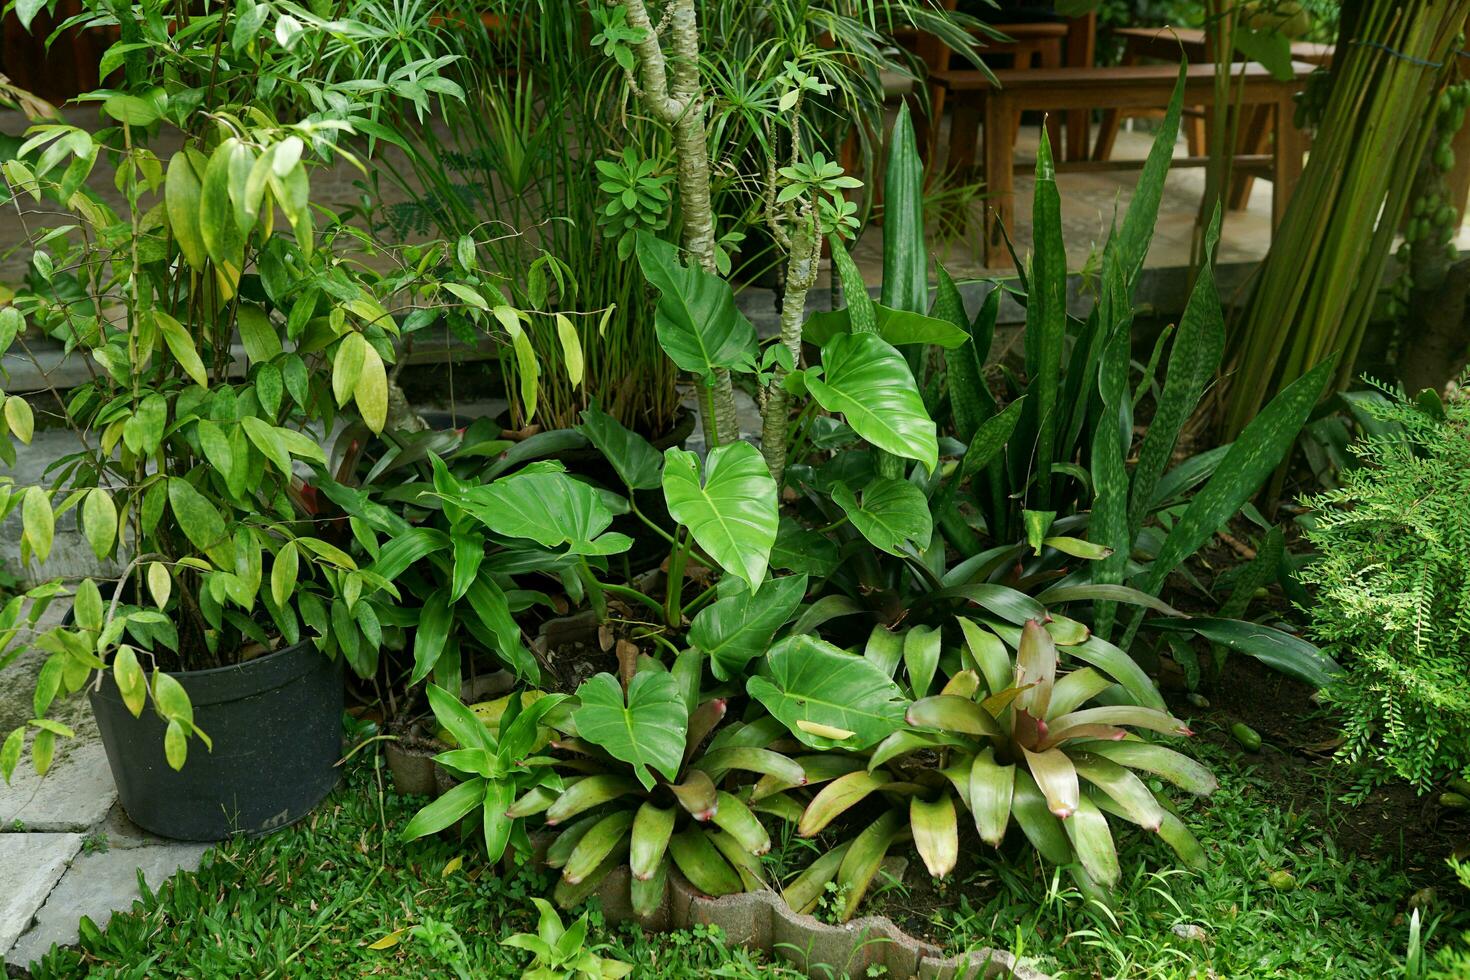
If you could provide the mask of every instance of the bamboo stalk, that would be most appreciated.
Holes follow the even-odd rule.
[[[1253,296],[1232,337],[1233,352],[1223,424],[1225,438],[1234,438],[1271,396],[1333,352],[1343,351],[1336,383],[1339,389],[1351,382],[1358,351],[1413,179],[1432,132],[1438,93],[1445,83],[1458,36],[1470,12],[1470,0],[1369,0],[1363,4],[1353,37],[1337,51],[1332,92],[1311,156],[1261,270]]]

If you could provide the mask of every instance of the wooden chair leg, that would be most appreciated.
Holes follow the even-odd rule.
[[[1254,155],[1267,152],[1269,144],[1271,123],[1274,112],[1274,107],[1262,105],[1251,108],[1246,127],[1239,135],[1237,153],[1243,155]],[[1250,194],[1254,183],[1254,175],[1246,173],[1235,173],[1232,182],[1232,187],[1228,196],[1228,206],[1230,210],[1243,210],[1248,206]]]
[[[948,156],[945,169],[957,184],[964,185],[972,182],[974,178],[976,147],[982,109],[980,104],[982,94],[962,94],[953,103]],[[960,207],[944,211],[941,215],[941,226],[958,234],[963,234],[967,227],[968,207]]]
[[[1096,137],[1092,149],[1092,159],[1098,161],[1106,161],[1110,159],[1121,124],[1122,112],[1117,109],[1104,109],[1101,113]],[[1125,48],[1121,61],[1121,65],[1137,65],[1140,59],[1137,49],[1133,47],[1131,40]]]
[[[1097,14],[1093,12],[1072,20],[1066,40],[1066,51],[1065,64],[1074,67],[1092,67],[1095,59],[1096,25]],[[1087,160],[1091,114],[1089,109],[1072,109],[1066,114],[1067,137],[1066,160],[1074,162]]]
[[[987,92],[984,104],[985,157],[984,172],[986,199],[984,238],[982,245],[982,261],[986,268],[1008,268],[1013,265],[1000,231],[1003,225],[1009,233],[1014,224],[1014,200],[1013,157],[1011,143],[1006,137],[1012,130],[1015,113],[1013,101],[1002,92]]]
[[[916,113],[914,117],[916,141],[927,169],[932,170],[936,161],[947,91],[944,87],[937,85],[929,85],[929,111]]]
[[[1294,123],[1295,104],[1289,93],[1276,102],[1274,109],[1273,199],[1273,230],[1280,225],[1303,168],[1303,160],[1306,150],[1305,136]]]
[[[1061,128],[1064,117],[1071,128],[1071,115],[1066,113],[1048,113],[1046,117],[1046,126],[1050,143],[1054,157],[1061,160],[1064,150]],[[1061,68],[1063,63],[1061,39],[1043,43],[1038,47],[1037,58],[1040,67],[1044,69]]]
[[[1207,116],[1210,111],[1208,107],[1195,107],[1194,111],[1190,113],[1184,121],[1187,149],[1190,156],[1197,157],[1209,156],[1206,122]]]

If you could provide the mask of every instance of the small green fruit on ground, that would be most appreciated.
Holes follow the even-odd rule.
[[[1248,752],[1258,752],[1262,744],[1261,736],[1254,730],[1243,723],[1237,722],[1231,726],[1230,731],[1233,738]]]
[[[1271,873],[1268,878],[1268,883],[1274,890],[1282,892],[1288,892],[1294,890],[1296,886],[1296,881],[1293,875],[1289,871],[1283,870],[1278,870]]]

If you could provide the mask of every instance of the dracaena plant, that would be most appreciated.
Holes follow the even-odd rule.
[[[515,691],[496,704],[499,719],[486,719],[469,709],[447,690],[431,684],[426,691],[435,717],[457,746],[437,755],[433,761],[458,774],[462,781],[414,815],[402,832],[403,840],[416,839],[455,825],[478,810],[488,860],[497,862],[509,847],[526,856],[532,852],[522,813],[528,807],[512,808],[521,799],[553,798],[563,784],[549,757],[534,754],[545,748],[550,736],[541,721],[565,699],[565,695]]]
[[[770,849],[771,839],[750,805],[751,774],[798,786],[806,781],[802,767],[775,747],[785,732],[768,717],[745,722],[724,720],[735,686],[703,684],[704,655],[695,649],[680,654],[670,668],[645,657],[621,676],[600,673],[580,685],[571,711],[551,721],[563,734],[553,743],[568,756],[564,790],[552,800],[545,791],[534,791],[515,803],[512,812],[543,812],[547,825],[558,831],[545,860],[562,873],[554,896],[564,907],[582,902],[613,868],[626,863],[632,872],[631,897],[634,908],[645,915],[662,901],[668,874],[675,868],[698,889],[713,896],[765,887],[760,857]]]
[[[836,880],[846,899],[845,915],[851,916],[883,854],[893,842],[909,835],[931,876],[946,877],[958,864],[960,820],[971,820],[981,840],[998,847],[1015,825],[1043,858],[1057,865],[1079,865],[1084,886],[1110,886],[1118,880],[1119,864],[1107,817],[1111,814],[1158,833],[1192,867],[1204,862],[1203,851],[1180,819],[1130,769],[1158,776],[1194,793],[1208,794],[1216,784],[1209,772],[1186,756],[1132,733],[1134,729],[1175,736],[1191,734],[1154,696],[1144,704],[1090,704],[1102,692],[1137,686],[1129,667],[1069,622],[1028,620],[1023,627],[959,618],[960,645],[946,649],[940,628],[914,627],[899,634],[876,628],[861,657],[845,654],[845,670],[888,682],[884,727],[891,731],[809,800],[796,825],[799,835],[816,836],[854,807],[875,798],[887,805],[879,819],[820,859],[786,888],[787,899],[799,912],[813,906],[829,881]],[[893,701],[902,685],[890,679],[896,670],[906,677],[908,701]],[[1061,669],[1063,652],[1084,662],[1070,670]]]
[[[363,455],[361,442],[339,439],[340,454],[331,459],[335,479],[318,480],[318,489],[354,527],[367,532],[357,538],[375,546],[359,556],[370,572],[396,584],[403,598],[384,620],[413,633],[410,640],[380,660],[380,675],[391,710],[413,707],[418,686],[428,677],[445,690],[459,691],[462,674],[482,651],[529,683],[538,682],[540,668],[514,617],[538,605],[553,606],[547,594],[533,587],[538,577],[558,583],[573,597],[582,597],[583,552],[567,538],[553,539],[551,523],[536,531],[536,537],[500,533],[474,515],[498,512],[501,494],[513,487],[505,480],[539,474],[530,484],[541,488],[571,480],[543,456],[584,444],[580,436],[565,429],[539,433],[517,442],[504,439],[499,424],[481,417],[463,429],[386,430]],[[587,546],[614,516],[583,484],[564,487],[563,505],[585,504]],[[596,548],[615,553],[627,542],[620,535],[597,539]],[[600,552],[586,559],[602,565]]]

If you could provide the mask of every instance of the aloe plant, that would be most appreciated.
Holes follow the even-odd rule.
[[[893,810],[843,847],[865,852],[864,868],[879,847],[872,828],[882,824],[889,844],[907,829],[929,873],[946,877],[957,866],[960,823],[966,813],[983,841],[998,847],[1015,825],[1044,859],[1058,865],[1080,865],[1084,886],[1111,886],[1119,877],[1119,863],[1108,818],[1115,816],[1157,833],[1192,867],[1204,863],[1204,851],[1179,817],[1135,773],[1140,770],[1195,794],[1209,794],[1217,784],[1208,770],[1178,752],[1134,734],[1135,729],[1176,737],[1192,734],[1184,724],[1157,706],[1132,704],[1091,704],[1102,693],[1117,689],[1126,676],[1109,674],[1107,659],[1096,657],[1097,641],[1071,623],[1028,621],[1018,629],[1000,622],[960,618],[961,645],[940,654],[937,632],[914,628],[901,637],[876,630],[864,658],[892,670],[902,649],[917,698],[908,704],[903,724],[868,753],[860,766],[830,781],[805,807],[797,827],[801,836],[817,835],[848,810],[876,795],[891,802]],[[830,875],[860,896],[867,882],[841,876],[851,865],[846,856],[840,861],[818,862],[787,889],[789,901],[800,910]],[[932,662],[947,661],[952,670],[937,694],[929,694],[928,667],[916,675],[912,646],[931,648]],[[1094,662],[1063,671],[1062,651]]]
[[[631,899],[635,910],[647,914],[661,903],[668,875],[674,868],[705,894],[720,895],[767,886],[760,858],[772,846],[769,835],[747,802],[753,780],[736,783],[735,774],[773,777],[795,786],[807,781],[802,765],[772,747],[785,732],[769,718],[750,723],[725,722],[730,688],[703,688],[704,654],[690,649],[675,659],[671,668],[645,657],[627,680],[599,673],[582,684],[568,709],[550,720],[561,733],[553,744],[569,756],[558,764],[573,772],[554,799],[535,788],[510,805],[515,817],[539,813],[558,834],[547,851],[546,863],[562,872],[553,897],[565,908],[581,903],[617,865],[627,864],[631,871]]]

